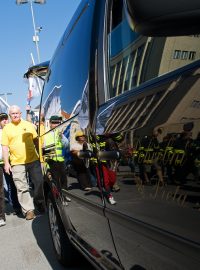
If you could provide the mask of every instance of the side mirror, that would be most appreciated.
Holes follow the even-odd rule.
[[[166,0],[168,1],[160,0],[124,0],[125,10],[128,20],[130,25],[133,30],[147,36],[174,36],[185,35],[200,34],[200,0]]]
[[[34,76],[41,78],[43,81],[49,71],[49,65],[50,61],[45,61],[47,62],[43,62],[37,65],[29,67],[28,71],[24,74],[24,78],[28,78]]]

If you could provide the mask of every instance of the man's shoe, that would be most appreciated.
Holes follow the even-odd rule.
[[[31,210],[27,212],[26,215],[26,220],[31,220],[35,218],[35,215],[33,210]]]
[[[4,219],[0,219],[0,227],[6,225],[6,223]]]

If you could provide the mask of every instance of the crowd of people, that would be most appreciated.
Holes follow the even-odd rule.
[[[78,126],[71,133],[71,137],[66,135],[67,132],[63,131],[59,131],[59,127],[62,121],[62,119],[58,116],[54,115],[50,117],[49,122],[50,131],[45,134],[43,142],[45,165],[48,171],[53,178],[57,182],[57,186],[60,188],[68,189],[67,168],[73,168],[74,176],[76,179],[80,189],[86,192],[90,192],[95,187],[101,189],[100,179],[103,179],[103,191],[107,199],[110,204],[116,204],[116,203],[111,192],[115,184],[116,191],[120,190],[116,183],[116,172],[111,167],[108,161],[102,160],[98,163],[96,156],[97,148],[96,150],[96,145],[100,145],[101,151],[107,150],[109,143],[107,139],[99,136],[94,140],[91,135],[90,140]],[[81,153],[88,154],[88,157],[82,158]],[[100,175],[102,171],[103,175]]]
[[[80,189],[86,192],[92,191],[94,186],[102,190],[109,204],[117,204],[112,194],[112,190],[118,191],[120,190],[116,180],[117,178],[116,171],[108,160],[101,160],[99,163],[96,155],[98,151],[106,151],[110,149],[112,143],[117,138],[108,138],[105,136],[98,136],[86,135],[77,123],[76,127],[73,127],[69,124],[62,124],[62,118],[56,115],[52,115],[49,120],[48,126],[50,130],[46,132],[43,138],[43,150],[46,169],[48,175],[50,174],[57,183],[58,188],[68,189],[68,185],[67,174],[70,174],[68,170],[71,170],[75,180],[74,187],[78,185]],[[103,179],[103,185],[99,182]],[[82,153],[85,157],[81,157]]]
[[[13,214],[24,217],[27,220],[33,220],[37,213],[44,213],[45,209],[43,189],[43,169],[44,163],[49,173],[57,183],[59,190],[63,188],[68,189],[68,183],[66,171],[67,167],[66,160],[70,162],[76,172],[76,178],[82,190],[89,191],[94,187],[100,188],[101,170],[103,174],[105,194],[110,204],[116,204],[111,192],[113,187],[116,182],[116,173],[110,169],[110,164],[103,160],[98,164],[95,155],[89,158],[88,164],[84,163],[86,159],[80,159],[80,152],[89,150],[94,153],[96,152],[96,143],[88,143],[88,139],[81,129],[77,129],[74,135],[74,139],[71,143],[57,127],[62,123],[62,117],[55,115],[51,116],[49,120],[49,131],[42,138],[39,146],[38,131],[37,126],[28,118],[23,121],[21,111],[17,104],[9,107],[8,113],[0,113],[0,139],[1,143],[0,152],[0,226],[6,225],[5,206],[5,202],[11,205]],[[108,141],[104,141],[98,137],[97,140],[101,150],[106,150],[109,144]],[[41,154],[42,149],[47,149],[53,145],[53,154]],[[66,203],[72,200],[69,198],[65,197]]]
[[[132,172],[139,176],[143,184],[152,184],[152,179],[156,178],[159,185],[182,185],[187,182],[187,178],[191,173],[195,182],[200,182],[200,131],[197,135],[196,138],[192,138],[192,127],[189,128],[183,127],[183,130],[179,133],[169,133],[160,140],[158,137],[161,131],[157,130],[151,135],[143,137],[139,139],[135,138],[135,147],[130,147],[127,153],[127,163],[131,168]]]
[[[101,189],[110,204],[115,204],[117,203],[112,194],[112,191],[119,191],[120,188],[117,182],[117,174],[118,166],[126,159],[133,173],[137,173],[141,180],[143,184],[151,183],[151,176],[152,170],[157,177],[159,184],[164,185],[166,180],[164,179],[167,174],[167,183],[172,184],[176,182],[183,183],[185,176],[192,172],[194,173],[194,178],[199,181],[200,175],[200,132],[195,140],[191,138],[191,130],[183,129],[183,132],[179,134],[168,134],[159,142],[160,129],[156,130],[151,136],[144,136],[139,142],[136,147],[131,147],[126,151],[124,151],[126,147],[123,147],[124,139],[122,134],[95,135],[89,134],[87,137],[80,128],[75,129],[73,141],[65,135],[65,131],[59,129],[62,123],[62,117],[55,115],[51,116],[49,120],[49,129],[42,138],[39,146],[39,139],[37,127],[31,121],[23,120],[21,111],[18,106],[14,105],[9,108],[9,113],[0,113],[0,139],[2,147],[0,147],[0,227],[6,224],[5,209],[4,205],[6,200],[13,208],[13,214],[23,216],[26,220],[30,220],[34,219],[37,213],[44,213],[45,209],[43,189],[43,174],[42,169],[45,164],[47,170],[50,175],[57,183],[58,189],[68,189],[67,163],[70,163],[76,174],[77,181],[81,190],[88,192],[94,187]],[[105,158],[97,159],[97,153],[113,151],[119,151],[120,155],[120,159],[109,159]],[[81,158],[81,152],[88,153],[88,157]],[[70,202],[71,198],[65,197],[65,203]],[[44,127],[42,124],[40,133],[44,133]],[[30,189],[30,182],[34,188]],[[42,149],[46,151],[42,154]],[[140,170],[137,172],[136,167]]]
[[[191,138],[191,131],[192,127],[185,126],[180,134],[167,134],[160,142],[158,138],[161,133],[159,129],[155,130],[151,136],[144,136],[135,147],[130,147],[126,152],[126,147],[123,145],[124,139],[122,134],[96,135],[89,134],[87,137],[78,126],[74,131],[73,136],[73,140],[66,136],[67,127],[64,131],[58,127],[62,127],[62,117],[55,115],[51,116],[48,124],[49,131],[44,132],[44,125],[41,125],[40,135],[45,133],[39,146],[38,132],[37,127],[29,119],[23,120],[21,116],[21,111],[18,106],[14,105],[9,108],[8,114],[4,113],[0,113],[0,139],[2,147],[0,147],[0,226],[6,225],[6,221],[4,208],[5,198],[12,206],[13,210],[13,214],[24,216],[26,220],[31,220],[35,218],[37,212],[44,213],[45,209],[43,189],[43,174],[42,169],[45,163],[47,172],[57,183],[58,189],[68,189],[67,165],[72,166],[76,174],[75,176],[81,190],[88,192],[94,187],[101,189],[110,204],[115,204],[117,203],[112,194],[112,191],[119,191],[120,188],[117,182],[117,174],[118,166],[123,164],[123,159],[129,165],[133,173],[137,174],[141,180],[143,184],[151,184],[152,173],[156,175],[159,185],[169,184],[183,184],[188,174],[192,172],[195,180],[199,181],[200,175],[200,132],[195,140]],[[113,150],[120,152],[120,159],[97,159],[97,153],[105,153]],[[88,157],[81,158],[81,152],[86,153],[88,152]],[[71,198],[65,197],[65,203],[70,202]],[[29,190],[31,182],[33,189]],[[42,155],[42,149],[45,150]],[[5,191],[5,184],[7,188]]]

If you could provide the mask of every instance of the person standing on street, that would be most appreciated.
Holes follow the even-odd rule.
[[[68,181],[66,173],[66,167],[64,153],[63,153],[66,148],[67,148],[69,143],[67,138],[64,135],[59,129],[55,129],[60,125],[62,121],[62,117],[61,117],[57,115],[52,115],[54,116],[51,116],[49,121],[50,127],[50,132],[49,132],[44,136],[44,140],[43,143],[44,149],[49,149],[47,148],[55,144],[53,153],[50,154],[46,160],[47,163],[49,167],[49,171],[51,174],[54,180],[56,180],[57,184],[58,184],[59,190],[65,189],[66,191],[68,188]],[[66,204],[71,201],[71,199],[65,196]]]
[[[44,212],[44,202],[43,191],[42,187],[43,177],[40,163],[37,150],[38,146],[37,133],[31,122],[21,119],[21,113],[20,108],[16,105],[14,105],[9,108],[9,113],[11,120],[4,128],[2,134],[2,149],[3,153],[4,165],[5,172],[9,174],[12,172],[15,185],[17,189],[17,193],[19,202],[21,206],[23,214],[27,220],[35,219],[35,212],[34,214],[35,206],[40,212]],[[30,176],[32,181],[34,185],[34,199],[30,196],[29,187],[26,176],[27,174]],[[10,157],[10,163],[9,160],[9,155]]]
[[[20,215],[21,213],[21,207],[18,200],[17,196],[17,192],[12,176],[12,174],[7,174],[4,169],[2,156],[0,160],[0,163],[3,168],[3,174],[6,182],[7,188],[7,190],[5,194],[4,194],[8,201],[12,206],[14,211],[13,214]],[[2,131],[6,124],[8,124],[8,117],[7,113],[0,113],[0,143],[2,139]]]
[[[4,193],[3,176],[3,167],[2,152],[2,148],[0,148],[0,226],[2,226],[6,225],[5,217],[4,206]],[[0,131],[0,139],[1,141],[1,136],[2,134]]]
[[[4,194],[3,179],[3,163],[0,162],[0,227],[6,225],[5,219],[4,204]],[[2,157],[2,150],[0,154]]]

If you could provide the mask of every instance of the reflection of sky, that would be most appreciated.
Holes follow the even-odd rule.
[[[90,5],[88,6],[83,3],[78,13],[81,12],[81,16],[78,16],[76,22],[76,27],[72,27],[72,23],[66,30],[62,38],[61,37],[61,42],[58,46],[52,59],[49,67],[51,71],[50,73],[49,80],[45,84],[44,90],[44,94],[49,93],[54,85],[62,86],[62,91],[60,91],[60,100],[56,99],[56,94],[47,98],[43,94],[43,100],[45,100],[45,113],[50,111],[54,113],[61,109],[63,114],[67,114],[76,113],[75,107],[80,99],[81,100],[82,93],[88,78],[90,62],[91,48],[91,37],[93,22],[93,10],[95,6],[92,0]],[[57,105],[57,109],[53,111],[52,105],[53,106]],[[80,33],[85,33],[81,37],[81,42],[77,42],[80,40]]]
[[[98,135],[102,134],[104,131],[107,121],[109,118],[112,112],[113,108],[114,107],[116,102],[113,102],[109,105],[99,113],[98,118],[97,116],[96,132]]]
[[[110,37],[110,57],[113,57],[120,53],[123,50],[135,40],[139,37],[139,34],[136,33],[131,30],[128,24],[127,20],[123,20],[116,28],[112,30]]]

